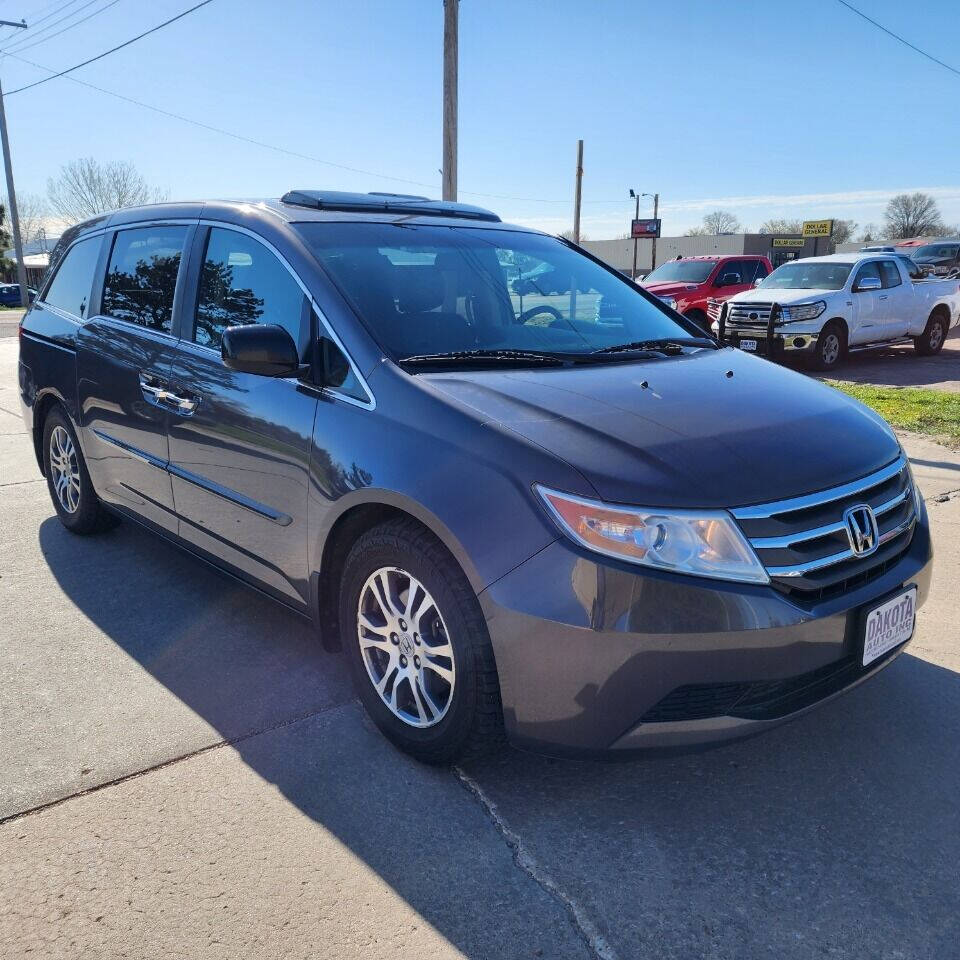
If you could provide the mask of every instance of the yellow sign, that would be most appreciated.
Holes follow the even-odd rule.
[[[804,246],[805,242],[803,239],[797,238],[774,238],[772,241],[772,247],[784,247],[799,248]]]
[[[803,222],[802,237],[830,237],[832,233],[833,220],[822,220],[820,221],[807,221]]]

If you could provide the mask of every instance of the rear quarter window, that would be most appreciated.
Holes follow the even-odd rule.
[[[85,319],[102,241],[102,237],[94,237],[79,241],[69,248],[59,265],[43,297],[43,302],[65,312],[78,319]]]

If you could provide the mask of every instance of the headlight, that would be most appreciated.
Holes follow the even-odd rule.
[[[795,321],[810,320],[820,316],[826,309],[826,302],[821,300],[813,302],[788,306],[783,308],[782,316],[784,320],[790,322]]]
[[[907,460],[907,472],[910,484],[911,484],[916,515],[918,522],[922,514],[923,497],[919,487],[915,480],[909,460]],[[904,451],[903,455],[906,460],[906,454]]]
[[[675,298],[670,296],[663,296],[658,298],[666,305],[670,308],[675,310],[677,303]]]
[[[573,496],[536,485],[536,489],[550,513],[564,532],[576,542],[593,551],[652,568],[718,579],[762,583],[770,582],[767,573],[732,518],[724,511],[664,511],[612,505]]]

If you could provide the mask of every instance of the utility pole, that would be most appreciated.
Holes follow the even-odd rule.
[[[0,139],[2,143],[9,208],[17,267],[17,274],[21,297],[21,304],[24,308],[29,306],[26,270],[24,263],[18,211],[16,201],[6,118],[4,96],[0,82]],[[15,22],[0,20],[0,25],[26,29],[27,25],[25,21]]]
[[[580,244],[581,203],[582,193],[583,161],[583,140],[579,139],[577,143],[577,159],[575,175],[575,198],[574,209],[573,240],[575,244]]]
[[[444,0],[443,91],[443,130],[442,147],[443,153],[442,176],[442,200],[447,201],[457,201],[457,147],[458,125],[458,12],[459,0]]]
[[[652,240],[651,271],[656,269],[656,254],[657,238],[655,234]],[[654,219],[658,218],[659,193],[654,193],[654,209],[653,213]]]
[[[636,279],[637,271],[638,249],[638,237],[634,234],[633,253],[633,263],[631,279]],[[631,188],[629,192],[630,197],[635,198],[635,220],[639,219],[639,204],[641,195],[637,193]],[[632,227],[631,232],[634,232]]]

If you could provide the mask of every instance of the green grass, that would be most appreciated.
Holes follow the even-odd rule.
[[[869,406],[882,416],[895,428],[922,434],[954,448],[960,449],[960,394],[915,388],[883,387],[830,381],[831,385]]]

